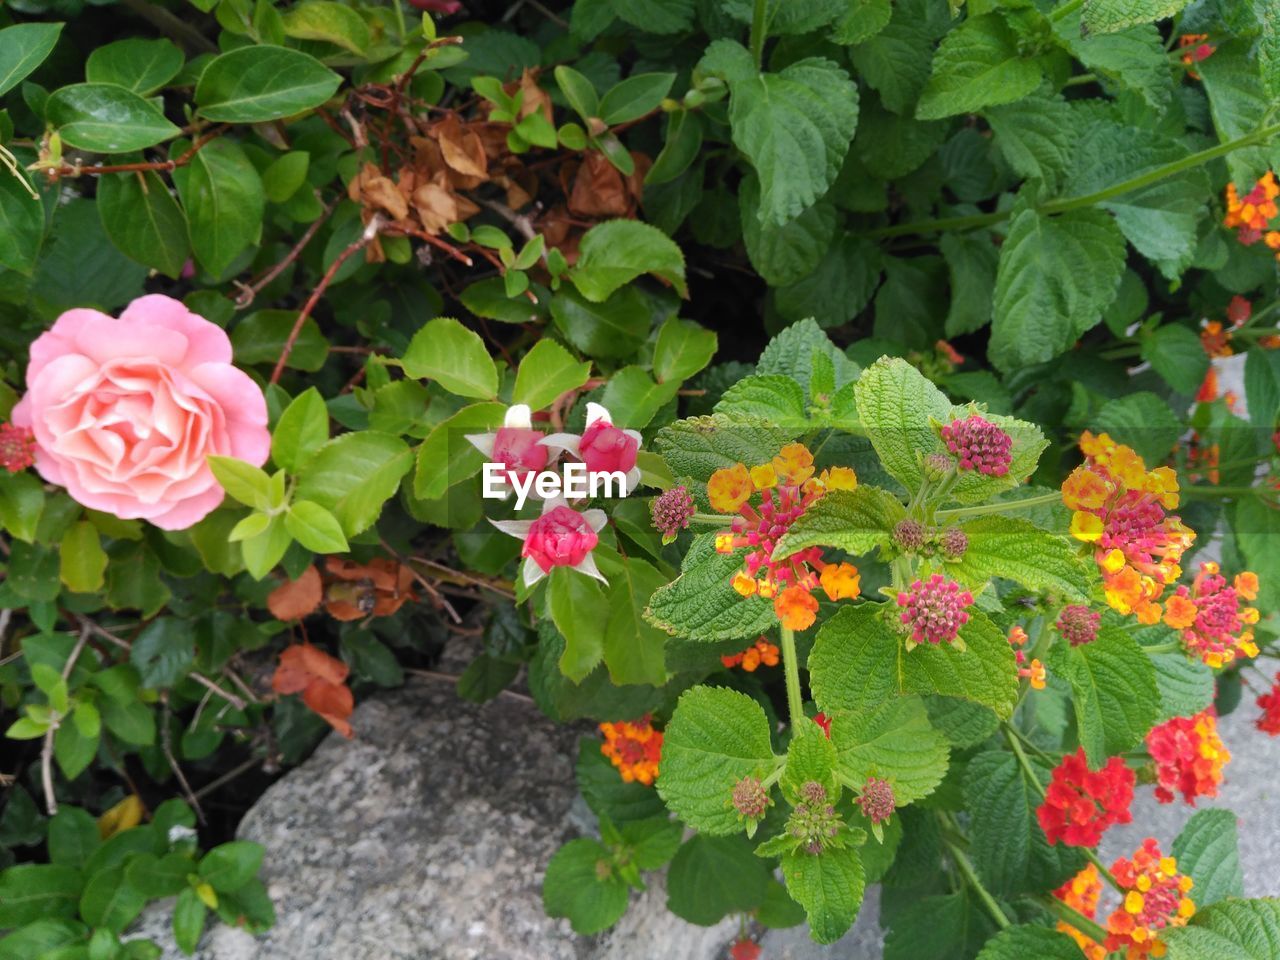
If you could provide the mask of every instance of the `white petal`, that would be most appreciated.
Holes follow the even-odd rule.
[[[633,429],[625,429],[622,433],[634,439],[638,444],[642,444],[643,440],[642,434],[638,431]]]
[[[581,437],[575,434],[565,433],[548,434],[538,442],[553,449],[569,452],[576,457],[580,456],[579,449]]]
[[[593,555],[588,553],[584,560],[572,568],[577,571],[597,579],[607,585],[608,581],[600,572],[595,562]]]
[[[629,494],[639,487],[642,474],[641,468],[635,466],[626,475],[626,493]]]
[[[465,435],[466,440],[487,457],[492,457],[497,434],[489,433],[486,434],[473,434]]]
[[[543,504],[542,513],[545,514],[561,506],[568,507],[568,503],[563,496],[556,496],[545,500]]]
[[[583,512],[583,516],[593,531],[597,533],[605,527],[608,521],[608,516],[603,510],[597,509],[591,509]]]
[[[528,429],[532,428],[531,409],[528,404],[515,404],[508,408],[504,417],[504,427]]]
[[[602,420],[607,424],[612,424],[611,416],[607,408],[595,402],[590,402],[587,404],[586,417],[586,425],[589,426],[598,420]]]
[[[529,532],[533,522],[528,520],[494,520],[490,519],[490,523],[499,530],[511,536],[524,540],[528,538]]]
[[[535,561],[530,558],[526,558],[523,565],[522,579],[527,587],[533,586],[546,575]]]

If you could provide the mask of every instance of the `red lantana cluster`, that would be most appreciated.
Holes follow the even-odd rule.
[[[1183,926],[1195,912],[1195,904],[1186,895],[1193,886],[1191,878],[1178,873],[1176,858],[1163,856],[1155,838],[1147,838],[1131,858],[1118,857],[1111,869],[1122,890],[1126,891],[1121,905],[1109,916],[1106,926],[1109,934],[1104,944],[1108,951],[1124,950],[1126,960],[1144,960],[1148,957],[1163,957],[1166,951],[1165,944],[1158,939],[1159,932],[1167,927]]]
[[[663,734],[652,727],[649,716],[645,716],[638,721],[612,722],[600,723],[599,728],[605,739],[601,746],[601,751],[619,771],[624,783],[638,782],[650,786],[658,774],[663,738]]]
[[[1037,818],[1050,843],[1062,842],[1067,845],[1091,847],[1096,846],[1105,831],[1112,825],[1131,822],[1130,812],[1135,776],[1119,757],[1112,757],[1100,771],[1090,771],[1081,748],[1074,754],[1066,755],[1054,771],[1043,802],[1037,810]]]
[[[1267,171],[1243,197],[1239,196],[1234,183],[1228,183],[1226,189],[1226,201],[1227,211],[1223,221],[1225,227],[1236,229],[1239,242],[1245,245],[1251,245],[1262,239],[1272,250],[1280,250],[1280,231],[1271,228],[1272,222],[1280,213],[1276,201],[1280,194],[1280,188],[1272,171]]]
[[[1277,673],[1272,686],[1268,691],[1258,697],[1256,703],[1264,712],[1256,721],[1257,728],[1271,736],[1280,735],[1280,673]]]
[[[1221,782],[1223,768],[1232,757],[1217,732],[1215,710],[1210,707],[1191,717],[1174,718],[1152,729],[1146,737],[1147,749],[1156,763],[1157,785],[1154,794],[1160,803],[1173,803],[1177,793],[1181,793],[1186,803],[1193,806],[1198,796],[1214,797]]]

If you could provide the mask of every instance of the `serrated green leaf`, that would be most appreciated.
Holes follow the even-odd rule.
[[[1054,32],[1059,40],[1085,67],[1119,87],[1136,93],[1154,110],[1163,112],[1172,100],[1174,85],[1169,59],[1160,30],[1149,24],[1137,25],[1108,34],[1084,33],[1079,12],[1074,12],[1055,21]]]
[[[1082,955],[1076,943],[1064,933],[1038,926],[1011,926],[1003,930],[985,944],[976,960],[1028,960],[1033,957],[1037,960],[1078,960]]]
[[[1099,766],[1107,757],[1130,749],[1142,741],[1158,716],[1160,704],[1154,667],[1136,640],[1119,628],[1104,626],[1093,643],[1077,647],[1058,644],[1051,649],[1047,662],[1050,673],[1065,678],[1072,687],[1079,739],[1092,766]]]
[[[1213,123],[1218,139],[1224,143],[1247,135],[1261,128],[1272,104],[1265,91],[1256,60],[1251,54],[1251,40],[1238,39],[1218,44],[1212,56],[1196,65],[1208,97]],[[1274,148],[1255,146],[1232,151],[1225,159],[1232,179],[1242,193],[1251,188],[1255,180],[1275,163]]]
[[[857,407],[868,436],[889,473],[911,491],[918,488],[922,478],[921,457],[944,449],[929,422],[930,418],[943,423],[949,422],[951,407],[945,396],[916,369],[900,358],[883,357],[864,371],[854,387]]]
[[[1164,324],[1148,335],[1144,335],[1141,342],[1141,355],[1172,388],[1184,396],[1193,396],[1202,383],[1209,368],[1209,360],[1197,335],[1191,330],[1179,324]]]
[[[985,107],[1013,102],[1033,92],[1041,82],[1041,70],[1037,60],[1021,56],[1018,37],[998,12],[967,19],[946,35],[934,56],[931,76],[921,94],[915,115],[920,119],[934,119],[977,111]]]
[[[319,554],[330,554],[345,553],[349,548],[341,526],[333,514],[318,504],[305,500],[297,500],[290,506],[284,518],[284,525],[289,534],[305,548]]]
[[[761,706],[748,695],[729,689],[698,686],[684,692],[664,732],[662,767],[656,788],[670,809],[690,826],[708,835],[727,835],[743,830],[743,822],[730,804],[734,783],[747,776],[765,779],[778,763],[771,746],[768,721]]]
[[[142,686],[150,688],[169,688],[183,678],[194,662],[195,652],[195,637],[187,622],[174,617],[161,617],[146,625],[134,641],[129,654],[130,663],[137,669]]]
[[[698,835],[693,837],[680,848],[670,866],[667,879],[667,906],[672,913],[691,923],[707,926],[714,925],[730,913],[751,911],[763,902],[766,895],[769,872],[767,864],[752,853],[752,847],[741,838]]]
[[[666,809],[655,788],[635,781],[629,783],[622,780],[617,769],[601,752],[601,742],[596,738],[584,737],[579,740],[579,753],[575,771],[578,786],[589,808],[598,816],[619,824],[637,820],[643,820],[664,815]]]
[[[1196,914],[1189,926],[1164,930],[1159,939],[1168,946],[1167,960],[1269,960],[1280,954],[1280,899],[1247,900],[1233,899],[1218,903]]]
[[[835,374],[835,387],[841,388],[858,378],[860,368],[832,343],[829,337],[813,319],[804,319],[788,327],[772,339],[766,346],[757,364],[756,371],[758,375],[784,375],[796,380],[808,393],[812,393],[810,381],[814,367],[814,354],[821,354],[830,360]]]
[[[1082,851],[1060,844],[1050,844],[1036,818],[1036,809],[1042,801],[1042,795],[1028,780],[1016,757],[1006,750],[990,750],[975,756],[968,764],[964,784],[966,808],[981,814],[973,819],[971,855],[985,885],[999,896],[1056,888],[1084,866],[1085,858]],[[1047,787],[1051,772],[1049,766],[1036,758],[1029,761],[1041,785]]]
[[[1187,6],[1188,0],[1084,0],[1082,20],[1085,30],[1092,33],[1107,33],[1121,30],[1136,24],[1149,23],[1171,17]]]
[[[715,534],[704,534],[695,538],[682,564],[682,573],[676,580],[654,591],[645,614],[649,622],[673,635],[704,641],[753,637],[776,625],[777,620],[771,603],[757,595],[743,598],[731,586],[732,577],[742,566],[742,553],[720,554],[715,551]]]
[[[1223,899],[1244,897],[1244,885],[1239,856],[1237,818],[1231,811],[1222,809],[1207,809],[1194,812],[1173,843],[1169,854],[1177,859],[1179,873],[1190,876],[1194,883],[1190,895],[1199,911]]]
[[[774,291],[772,303],[779,316],[793,322],[810,318],[823,328],[837,327],[849,322],[867,306],[882,276],[880,248],[870,241],[850,233],[844,233],[836,237],[814,269],[804,278]]]
[[[730,468],[737,463],[757,465],[769,462],[795,434],[756,419],[732,418],[720,415],[682,419],[659,430],[654,443],[675,477],[705,482],[716,470]]]
[[[960,560],[944,564],[946,573],[977,592],[996,576],[1012,580],[1032,590],[1049,590],[1073,599],[1086,599],[1090,591],[1089,568],[1080,558],[1073,545],[1066,538],[1044,532],[1027,520],[1008,516],[992,515],[971,521],[960,526],[968,538],[968,547]]]
[[[943,780],[948,768],[949,749],[945,736],[932,728],[922,703],[918,697],[905,697],[886,701],[869,711],[834,716],[831,726],[831,741],[837,749],[839,773],[854,784],[860,784],[872,776],[887,780],[893,788],[896,805],[902,807],[931,794]]]
[[[1162,463],[1177,444],[1184,428],[1167,403],[1157,395],[1146,391],[1140,391],[1110,400],[1099,410],[1091,423],[1095,432],[1105,432],[1118,442],[1131,447],[1148,463]]]
[[[905,509],[896,497],[879,488],[864,484],[851,491],[833,490],[809,507],[790,527],[775,547],[774,557],[781,558],[811,546],[825,546],[840,549],[856,556],[870,553],[874,548],[887,546],[891,539],[893,528],[905,515]]]
[[[893,613],[884,604],[864,603],[843,609],[821,626],[809,658],[810,683],[815,701],[823,711],[834,714],[869,710],[894,695],[939,693],[971,700],[991,707],[999,716],[1008,718],[1017,699],[1017,677],[1013,651],[1001,631],[979,611],[970,609],[970,622],[960,631],[967,648],[963,653],[948,644],[923,644],[907,653],[903,636],[885,619]]]
[[[578,838],[562,846],[547,865],[542,888],[544,908],[550,917],[568,917],[575,933],[582,935],[594,934],[613,925],[625,912],[629,894],[627,884],[614,872],[612,855],[600,842],[589,838]]]
[[[760,185],[757,176],[747,176],[740,186],[740,213],[743,238],[751,264],[770,286],[784,286],[798,282],[814,271],[829,248],[836,233],[837,211],[833,205],[825,201],[816,203],[785,223],[778,223],[760,218]]]
[[[1062,96],[1042,94],[1026,97],[1016,102],[989,108],[983,112],[993,131],[995,147],[1014,170],[1024,177],[1040,179],[1052,190],[1066,171],[1074,148],[1072,109]]]
[[[937,39],[945,33],[950,25],[947,7],[924,0],[902,0],[894,4],[890,23],[869,39],[852,48],[849,56],[862,78],[879,93],[885,106],[893,112],[906,115],[912,113],[916,101],[929,78],[931,60]]]
[[[1215,696],[1216,683],[1213,670],[1201,662],[1189,660],[1181,651],[1150,656],[1155,671],[1160,700],[1160,713],[1156,722],[1163,722],[1176,717],[1185,717],[1197,714],[1212,704]]]
[[[860,909],[865,885],[863,866],[856,849],[827,849],[817,856],[802,852],[788,854],[782,858],[781,866],[788,893],[805,909],[812,938],[819,943],[834,943],[851,927]]]
[[[802,387],[792,379],[781,375],[747,377],[738,381],[725,391],[713,411],[732,419],[750,418],[762,420],[776,426],[803,431],[811,425],[806,409],[806,399]]]

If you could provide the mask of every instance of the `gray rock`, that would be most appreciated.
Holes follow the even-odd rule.
[[[705,960],[722,956],[737,927],[731,919],[714,928],[692,927],[668,913],[660,880],[634,897],[628,913],[614,929],[592,939],[575,936],[566,921],[546,918],[539,893],[545,865],[562,842],[581,832],[582,812],[575,813],[574,763],[578,731],[554,726],[531,705],[505,696],[481,707],[459,700],[449,684],[419,681],[361,704],[352,718],[358,736],[351,742],[332,734],[307,761],[272,786],[244,818],[239,836],[266,845],[264,879],[277,910],[278,924],[260,938],[221,925],[210,928],[197,955],[200,960],[543,960]],[[166,960],[179,958],[168,930],[169,909],[152,909],[138,929],[166,945]]]

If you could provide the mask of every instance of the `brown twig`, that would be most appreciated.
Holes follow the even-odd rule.
[[[492,581],[455,570],[436,561],[422,557],[415,556],[407,559],[413,563],[419,563],[434,570],[442,581],[454,583],[458,585],[470,585],[490,590],[510,599],[514,599],[513,585],[506,581]]]
[[[235,306],[240,311],[250,306],[258,293],[273,281],[292,263],[298,258],[336,208],[339,200],[335,199],[326,206],[320,216],[310,225],[296,244],[283,259],[250,285],[238,284],[242,291],[235,299]]]
[[[172,715],[167,690],[161,693],[162,712],[161,724],[161,739],[162,751],[182,790],[185,797],[194,810],[200,823],[204,824],[207,822],[201,806],[180,766],[177,761],[172,749],[171,719]]]
[[[213,792],[262,763],[261,759],[253,756],[231,770],[195,791],[193,795],[197,799]]]
[[[380,215],[375,214],[361,235],[341,252],[330,266],[300,311],[290,332],[269,381],[272,385],[277,384],[304,325],[326,290],[346,260],[369,244],[376,237],[383,222]]]
[[[49,816],[54,816],[59,809],[53,787],[52,770],[54,755],[54,740],[56,732],[65,717],[60,715],[45,732],[41,755],[42,785],[45,797],[46,811]],[[79,638],[62,669],[61,678],[64,682],[68,680],[87,642],[90,631],[82,625]]]
[[[461,680],[459,676],[433,671],[415,668],[404,668],[404,673],[414,676],[450,682],[456,684]],[[498,693],[522,702],[537,705],[531,696],[504,688]]]
[[[188,165],[205,145],[218,137],[227,129],[227,125],[223,125],[197,138],[185,152],[173,160],[86,167],[79,165],[62,164],[57,167],[48,169],[47,174],[52,179],[85,176],[98,176],[117,173],[160,171],[166,172]]]
[[[395,558],[400,565],[406,569],[431,597],[437,606],[445,610],[455,623],[461,623],[462,619],[456,610],[434,585],[413,568],[384,538],[379,541],[383,548]]]
[[[450,244],[438,237],[403,223],[389,224],[385,232],[391,235],[403,234],[416,237],[445,252],[451,257],[469,267],[474,265],[472,259]]]

